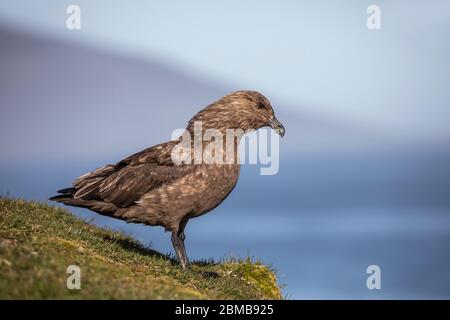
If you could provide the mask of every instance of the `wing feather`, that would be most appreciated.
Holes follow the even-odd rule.
[[[194,166],[163,166],[152,164],[143,164],[134,166],[128,166],[116,173],[103,180],[99,188],[100,196],[103,200],[114,204],[119,207],[127,207],[131,205],[143,195],[151,190],[159,187],[164,184],[169,183],[195,170]]]
[[[131,205],[147,192],[164,184],[174,180],[194,170],[193,166],[179,165],[174,165],[171,160],[171,152],[176,142],[171,141],[148,148],[129,157],[121,161],[114,165],[107,165],[80,177],[74,181],[73,185],[76,190],[73,197],[77,199],[103,201],[108,202],[123,208]]]

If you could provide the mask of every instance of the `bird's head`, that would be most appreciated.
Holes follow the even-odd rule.
[[[257,91],[240,90],[229,94],[216,101],[195,115],[190,121],[188,125],[188,130],[192,129],[194,122],[201,121],[204,129],[217,129],[221,130],[232,129],[241,129],[245,131],[249,131],[256,130],[263,127],[270,127],[283,137],[285,133],[285,128],[278,120],[275,115],[273,109],[269,100]]]

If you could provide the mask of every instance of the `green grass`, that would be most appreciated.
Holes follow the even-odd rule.
[[[189,270],[183,271],[175,260],[168,256],[143,246],[128,236],[91,225],[75,217],[65,210],[57,207],[35,202],[0,198],[0,299],[278,299],[282,298],[275,274],[271,269],[258,262],[253,262],[249,259],[243,260],[229,260],[218,263],[201,261],[193,263]],[[66,285],[68,275],[66,271],[69,265],[78,265],[81,269],[81,290],[69,290]]]

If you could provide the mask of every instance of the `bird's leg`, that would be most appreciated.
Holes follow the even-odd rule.
[[[180,238],[180,233],[174,232],[172,234],[172,242],[178,259],[183,269],[186,269],[188,265],[188,261],[185,249],[184,242],[184,234],[182,231],[181,234],[182,236]]]
[[[183,269],[187,268],[189,263],[188,260],[184,244],[185,237],[184,230],[188,221],[188,219],[183,219],[180,223],[177,232],[173,232],[172,235],[172,242],[177,255],[179,261]]]

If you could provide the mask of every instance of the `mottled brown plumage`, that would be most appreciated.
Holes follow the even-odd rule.
[[[201,164],[189,163],[177,164],[172,161],[172,150],[181,141],[170,141],[149,148],[135,154],[113,165],[107,165],[80,177],[73,182],[73,187],[61,190],[59,195],[50,199],[68,205],[87,208],[98,213],[131,222],[162,226],[172,232],[172,242],[181,265],[185,268],[188,262],[184,247],[184,229],[189,219],[206,213],[220,204],[234,188],[238,180],[240,165],[236,162],[229,164]],[[254,91],[238,91],[225,96],[197,113],[189,122],[185,133],[192,137],[192,146],[198,140],[194,135],[194,123],[201,121],[203,131],[210,129],[217,129],[225,135],[226,129],[242,129],[246,131],[254,130],[268,125],[283,135],[285,130],[275,117],[269,101],[262,95]],[[236,161],[240,136],[234,140],[233,156]],[[199,142],[206,147],[206,141]]]

